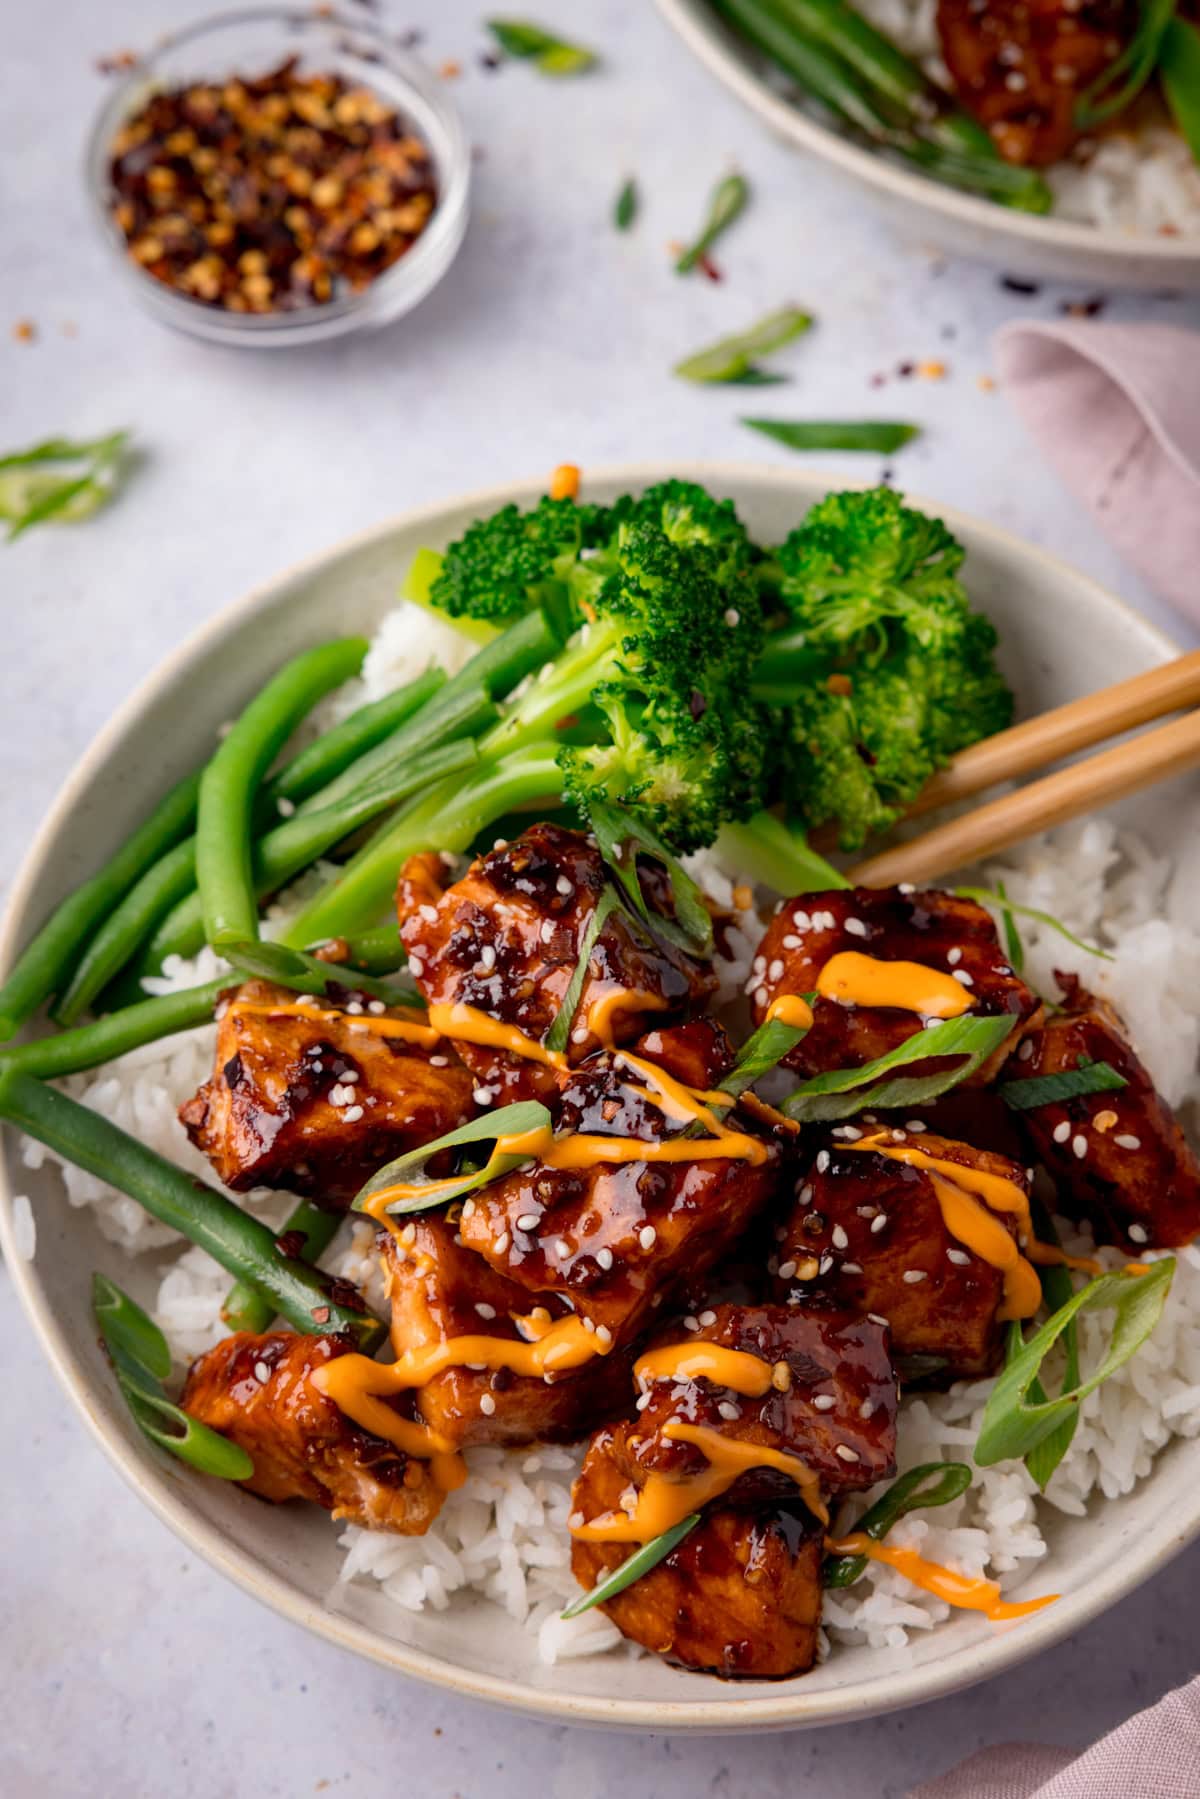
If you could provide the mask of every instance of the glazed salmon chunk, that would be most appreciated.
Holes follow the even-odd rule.
[[[804,1075],[863,1065],[893,1050],[923,1028],[926,1017],[1007,1016],[1019,1027],[1039,1010],[1039,1001],[1008,963],[990,915],[975,902],[944,891],[893,887],[833,890],[799,896],[782,904],[763,938],[753,967],[751,998],[755,1023],[762,1024],[772,1003],[782,995],[815,995],[813,1027],[785,1060]],[[1020,1035],[1016,1028],[970,1079],[981,1086],[993,1080]]]
[[[946,1380],[990,1373],[1002,1357],[1007,1309],[1004,1270],[972,1250],[951,1227],[942,1197],[961,1167],[961,1180],[1010,1183],[1021,1200],[1029,1196],[1029,1172],[1021,1163],[922,1131],[864,1125],[840,1127],[819,1142],[796,1179],[794,1203],[781,1228],[770,1266],[776,1296],[801,1308],[820,1300],[888,1320],[895,1357],[929,1359],[928,1371]],[[988,1208],[992,1229],[1004,1238],[1000,1256],[1016,1253],[1019,1214]],[[972,1214],[984,1202],[968,1191],[962,1196]],[[915,1163],[900,1158],[911,1153],[922,1159]]]
[[[1200,1231],[1200,1162],[1130,1043],[1119,1017],[1107,1003],[1090,995],[1074,977],[1058,975],[1065,1005],[1022,1043],[1012,1073],[1014,1077],[1046,1075],[1074,1069],[1086,1062],[1106,1062],[1127,1082],[1123,1088],[1084,1095],[1017,1112],[1032,1149],[1056,1183],[1058,1209],[1068,1217],[1089,1219],[1100,1241],[1115,1243],[1133,1255],[1147,1248],[1175,1248],[1190,1242]]]
[[[265,1185],[303,1193],[330,1204],[345,1204],[381,1165],[458,1127],[473,1115],[473,1078],[445,1041],[437,1039],[420,1012],[349,997],[344,1008],[255,979],[227,995],[219,1018],[213,1075],[178,1114],[192,1141],[210,1160],[221,1181],[238,1191]]]
[[[582,1167],[560,1167],[532,1161],[464,1200],[459,1228],[464,1244],[531,1295],[557,1294],[594,1328],[603,1346],[628,1344],[680,1283],[700,1277],[731,1249],[772,1196],[779,1180],[781,1149],[768,1130],[737,1107],[728,1121],[752,1159],[719,1156],[673,1163],[642,1159],[604,1160],[601,1150]],[[695,1075],[700,1044],[707,1046],[702,1063],[710,1087],[729,1066],[733,1056],[718,1024],[698,1019],[683,1027],[650,1033],[635,1048],[636,1064],[619,1052],[595,1056],[568,1077],[559,1100],[556,1130],[561,1138],[632,1139],[654,1146],[687,1128],[655,1099],[654,1068],[685,1068]]]
[[[532,1296],[527,1288],[505,1277],[461,1241],[453,1222],[431,1213],[406,1223],[397,1237],[382,1231],[379,1238],[391,1311],[391,1338],[397,1356],[418,1356],[450,1340],[484,1336],[521,1345],[529,1342],[533,1330],[571,1315],[568,1306],[553,1293]],[[415,1390],[420,1418],[455,1448],[487,1443],[512,1445],[576,1440],[629,1408],[632,1363],[627,1355],[596,1356],[579,1368],[546,1377],[469,1365],[465,1360],[440,1372]]]
[[[557,1015],[574,972],[586,932],[610,879],[598,850],[585,834],[541,823],[473,862],[462,877],[446,887],[447,867],[437,855],[421,855],[409,861],[402,872],[397,897],[401,933],[413,977],[431,1006],[466,1005],[540,1043]],[[592,949],[568,1052],[575,1064],[600,1047],[632,1041],[660,1016],[668,1019],[700,1007],[716,989],[711,966],[657,940],[622,908],[609,917]],[[553,1070],[505,1049],[455,1040],[460,1053],[497,1104],[523,1097],[552,1096],[557,1084]],[[669,895],[647,875],[643,885],[651,905],[667,912]]]
[[[259,1334],[236,1332],[192,1363],[181,1399],[182,1408],[247,1451],[254,1463],[254,1475],[242,1484],[264,1499],[278,1503],[298,1497],[330,1510],[335,1518],[373,1530],[412,1535],[425,1533],[440,1507],[444,1495],[431,1477],[428,1462],[409,1458],[391,1444],[355,1426],[312,1382],[313,1373],[349,1351],[347,1340],[337,1337],[278,1332]]]

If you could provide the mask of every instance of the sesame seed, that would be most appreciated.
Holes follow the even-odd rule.
[[[480,954],[480,960],[484,969],[488,971],[494,969],[496,962],[496,950],[491,944],[482,947]]]
[[[612,1269],[614,1259],[612,1250],[607,1247],[603,1247],[596,1252],[596,1264],[606,1273]]]
[[[589,1035],[589,1029],[586,1023],[573,1028],[570,1034],[571,1041],[574,1043],[582,1043],[586,1041]]]
[[[947,962],[952,968],[961,962],[963,952],[961,947],[955,946],[950,949],[947,954]]]
[[[554,1247],[555,1253],[560,1259],[564,1259],[568,1257],[570,1253],[569,1245],[564,1238],[560,1237],[555,1240]]]
[[[1129,1225],[1127,1234],[1132,1241],[1139,1244],[1143,1244],[1149,1241],[1149,1233],[1142,1225],[1136,1223]]]
[[[581,1510],[576,1510],[571,1512],[568,1518],[568,1525],[572,1530],[577,1529],[585,1523],[585,1515]]]
[[[424,974],[424,963],[420,956],[410,954],[408,964],[410,971],[414,977],[419,979]]]
[[[479,1403],[479,1408],[482,1413],[487,1416],[491,1416],[495,1413],[496,1407],[496,1403],[494,1397],[489,1393],[485,1393],[480,1396]]]
[[[1113,1142],[1121,1148],[1132,1151],[1139,1149],[1141,1145],[1140,1140],[1136,1135],[1122,1134],[1114,1137]]]
[[[728,1401],[723,1401],[718,1404],[718,1414],[727,1421],[733,1421],[741,1417],[741,1412],[738,1406]]]
[[[782,942],[782,947],[789,950],[799,948],[801,944],[801,939],[793,934],[788,934],[783,937]]]
[[[872,1234],[877,1234],[886,1227],[888,1220],[887,1214],[883,1212],[879,1212],[871,1222],[870,1230]]]
[[[350,1000],[345,1007],[345,1012],[350,1015],[358,1016],[362,1015],[364,1009],[362,1003],[356,1000]]]
[[[437,922],[437,912],[435,907],[430,904],[422,904],[418,909],[418,915],[424,921],[431,924]]]
[[[688,1331],[693,1333],[699,1330],[699,1320],[693,1315],[687,1315],[684,1319],[684,1328]]]
[[[540,1221],[540,1214],[527,1213],[519,1216],[516,1221],[517,1229],[527,1232],[536,1231]]]
[[[847,1248],[849,1239],[845,1230],[841,1225],[834,1225],[831,1234],[831,1239],[834,1249],[843,1250]]]
[[[1081,1133],[1077,1133],[1072,1140],[1072,1149],[1076,1158],[1081,1160],[1086,1157],[1088,1149],[1087,1138]]]
[[[860,1459],[856,1451],[844,1444],[835,1445],[835,1454],[842,1460],[848,1463],[858,1463]]]
[[[922,1282],[927,1278],[926,1272],[922,1270],[911,1269],[904,1271],[902,1278],[905,1283],[914,1285]]]
[[[754,1000],[757,1005],[764,1008],[768,1003],[770,997],[768,991],[765,987],[760,986],[754,994]]]
[[[469,1220],[473,1216],[476,1209],[475,1201],[470,1197],[464,1201],[461,1211],[461,1217],[463,1221]]]
[[[508,1250],[510,1243],[510,1236],[507,1230],[499,1235],[495,1240],[493,1247],[495,1254],[502,1255]]]
[[[278,814],[284,818],[291,818],[296,812],[296,803],[284,796],[280,796],[276,802]]]
[[[957,1266],[965,1266],[969,1264],[971,1259],[969,1254],[959,1249],[953,1248],[948,1248],[946,1253],[948,1261]]]
[[[384,1001],[377,999],[369,1002],[367,1010],[373,1015],[378,1016],[383,1015],[386,1011],[386,1006]]]
[[[641,1395],[637,1400],[635,1405],[635,1409],[640,1412],[644,1410],[650,1402],[651,1394],[647,1392]]]
[[[364,1106],[356,1104],[348,1107],[342,1113],[343,1122],[350,1124],[357,1122],[364,1116]]]
[[[806,1204],[811,1200],[813,1192],[811,1184],[806,1183],[798,1189],[798,1199],[801,1204]]]
[[[474,1309],[480,1317],[487,1321],[495,1320],[496,1315],[496,1308],[485,1302],[476,1302]]]
[[[785,1280],[791,1279],[796,1274],[797,1262],[792,1259],[780,1264],[778,1270],[779,1277]]]
[[[766,958],[762,954],[755,957],[752,966],[753,972],[760,975],[766,971]]]
[[[449,869],[453,869],[457,867],[458,857],[456,853],[447,851],[443,851],[439,853],[439,859],[443,866]]]
[[[828,1394],[818,1394],[813,1397],[811,1401],[813,1408],[819,1411],[827,1411],[832,1410],[836,1403],[836,1395]]]
[[[1069,1121],[1062,1121],[1055,1128],[1052,1134],[1054,1142],[1058,1144],[1066,1143],[1071,1134],[1071,1127]]]
[[[716,1321],[716,1311],[709,1309],[702,1312],[698,1315],[699,1324],[704,1327],[711,1327]]]
[[[264,1360],[257,1360],[254,1365],[254,1370],[255,1378],[262,1384],[266,1384],[270,1377],[270,1367]]]
[[[639,1242],[642,1248],[647,1251],[653,1248],[657,1238],[657,1232],[655,1227],[651,1225],[645,1225],[639,1233]]]
[[[449,1058],[441,1055],[434,1055],[429,1058],[430,1066],[434,1067],[443,1068],[449,1066]]]
[[[555,884],[557,893],[565,897],[570,895],[573,891],[573,885],[569,878],[564,875],[560,875],[557,879]]]
[[[404,1228],[401,1234],[401,1241],[408,1245],[415,1243],[416,1237],[416,1223],[410,1221]]]
[[[812,920],[807,912],[798,909],[793,915],[793,921],[798,931],[805,932],[812,928]]]
[[[858,1216],[865,1219],[871,1219],[877,1216],[878,1208],[873,1205],[868,1204],[857,1206],[855,1209]]]
[[[830,1163],[829,1151],[821,1150],[816,1157],[815,1167],[817,1172],[823,1174],[828,1170]]]
[[[818,1264],[818,1274],[823,1275],[831,1271],[834,1265],[834,1261],[833,1256],[827,1253],[823,1253],[820,1258]]]
[[[863,1134],[861,1130],[851,1124],[834,1128],[832,1135],[850,1141],[858,1140]]]
[[[905,1128],[909,1133],[919,1134],[927,1131],[927,1125],[923,1120],[917,1119],[906,1121]]]
[[[867,1317],[869,1321],[874,1323],[879,1326],[886,1326],[888,1322],[886,1318],[879,1314],[869,1313]]]
[[[548,943],[553,939],[557,927],[555,921],[551,919],[546,919],[542,924],[540,928],[540,935],[541,939],[544,943]]]
[[[473,1100],[479,1106],[485,1108],[492,1103],[494,1096],[492,1089],[486,1086],[480,1086],[473,1090]]]
[[[611,1330],[606,1325],[600,1325],[596,1327],[595,1333],[598,1341],[602,1345],[607,1346],[611,1344],[613,1340]]]
[[[898,883],[897,891],[902,894],[907,895],[912,894],[916,890],[914,884],[909,882]]]
[[[969,988],[974,986],[974,978],[967,971],[960,968],[955,968],[952,972],[952,977],[964,987]]]
[[[849,934],[864,939],[868,933],[867,925],[860,919],[856,917],[850,917],[845,920],[844,929]]]
[[[728,627],[733,628],[737,626],[740,622],[740,613],[736,608],[730,607],[724,612],[724,622]]]
[[[1017,1052],[1019,1060],[1024,1061],[1031,1059],[1034,1053],[1034,1046],[1031,1039],[1027,1038],[1022,1040]]]
[[[767,970],[767,977],[769,981],[775,982],[782,978],[785,966],[782,959],[776,958],[770,964]]]
[[[890,1137],[893,1142],[903,1142],[905,1139],[905,1131],[893,1129],[890,1134]]]
[[[860,1274],[862,1271],[862,1265],[848,1261],[842,1262],[842,1273],[847,1274]]]

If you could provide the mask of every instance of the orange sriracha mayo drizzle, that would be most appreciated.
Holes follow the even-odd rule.
[[[617,1013],[622,1011],[643,1012],[661,1012],[668,1009],[667,1001],[661,996],[639,989],[632,989],[619,985],[604,986],[588,1003],[583,1021],[587,1030],[607,1049],[614,1049],[614,1021]]]
[[[1060,1595],[1054,1594],[1019,1602],[1003,1601],[998,1583],[987,1578],[966,1576],[943,1565],[925,1559],[914,1549],[880,1543],[860,1531],[841,1539],[826,1541],[826,1550],[833,1555],[861,1556],[890,1566],[912,1583],[957,1608],[979,1611],[995,1622],[1024,1617],[1055,1602]]]
[[[853,1151],[867,1151],[905,1163],[929,1175],[947,1232],[978,1257],[1003,1273],[1005,1300],[998,1316],[1003,1320],[1033,1317],[1041,1302],[1041,1284],[1031,1263],[994,1213],[1015,1214],[1019,1233],[1027,1242],[1033,1238],[1028,1197],[1016,1183],[1003,1176],[935,1157],[912,1144],[892,1142],[881,1132],[843,1146]]]
[[[951,974],[914,962],[881,960],[855,951],[837,952],[820,969],[815,989],[822,997],[850,1005],[908,1011],[943,1021],[960,1016],[974,1004],[973,996]]]
[[[744,1472],[758,1468],[772,1468],[790,1477],[800,1489],[805,1504],[823,1524],[828,1524],[828,1512],[821,1499],[817,1476],[800,1459],[764,1445],[731,1438],[712,1428],[671,1419],[663,1426],[661,1435],[670,1440],[691,1444],[703,1452],[708,1465],[696,1474],[678,1477],[652,1472],[638,1494],[632,1511],[612,1511],[570,1526],[573,1535],[585,1541],[645,1543],[726,1492]]]
[[[431,1005],[428,1010],[430,1023],[440,1035],[479,1046],[498,1049],[551,1068],[558,1072],[566,1072],[568,1064],[564,1054],[550,1050],[512,1025],[507,1024],[470,1005],[459,1002],[450,1005],[440,1004]]]
[[[384,1016],[366,1013],[349,1015],[344,1009],[325,1009],[296,1002],[266,1003],[234,1000],[223,1016],[234,1017],[256,1015],[298,1017],[317,1022],[345,1022],[355,1029],[365,1030],[380,1036],[398,1038],[432,1048],[440,1041],[443,1033],[419,1021],[423,1014],[413,1014],[411,1018],[398,1016],[394,1013]]]
[[[694,1340],[660,1347],[640,1357],[634,1368],[634,1380],[641,1384],[659,1381],[693,1381],[704,1379],[748,1397],[761,1398],[774,1386],[774,1365],[748,1352],[734,1350],[712,1342]]]
[[[392,1444],[412,1458],[430,1460],[435,1482],[450,1491],[465,1479],[465,1466],[449,1442],[427,1427],[402,1417],[387,1403],[388,1399],[423,1386],[451,1368],[473,1364],[534,1379],[578,1368],[610,1348],[574,1314],[552,1322],[546,1315],[514,1318],[526,1341],[476,1333],[450,1338],[408,1350],[389,1365],[353,1352],[317,1368],[309,1378],[314,1386],[355,1423]]]
[[[769,1005],[763,1022],[768,1023],[777,1021],[793,1028],[808,1030],[813,1026],[813,1015],[811,1007],[802,996],[784,993],[776,996]]]

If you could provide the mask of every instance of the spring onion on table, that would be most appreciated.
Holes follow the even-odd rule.
[[[735,173],[724,178],[713,191],[704,223],[695,240],[678,255],[675,264],[676,273],[688,274],[703,261],[718,238],[732,225],[745,209],[749,199],[749,185],[740,174]]]
[[[897,451],[919,434],[920,429],[916,424],[884,421],[792,421],[744,417],[741,423],[797,451],[846,450],[889,454]]]
[[[147,1212],[204,1250],[231,1274],[261,1291],[281,1317],[299,1331],[310,1334],[325,1331],[350,1333],[364,1354],[375,1350],[387,1335],[383,1324],[365,1311],[333,1297],[331,1280],[299,1260],[282,1253],[274,1232],[219,1193],[160,1156],[98,1114],[8,1063],[0,1069],[0,1118],[43,1143],[55,1153],[135,1199]]]
[[[682,379],[705,384],[742,384],[785,378],[768,376],[757,365],[756,358],[777,350],[809,330],[813,323],[812,315],[790,305],[769,314],[744,331],[724,338],[676,364],[673,372]]]
[[[630,230],[636,218],[639,203],[637,185],[633,178],[629,178],[622,184],[613,207],[613,222],[617,231],[626,232]]]
[[[96,440],[78,441],[60,438],[47,440],[29,449],[0,456],[0,520],[9,522],[8,542],[35,525],[48,522],[76,522],[90,516],[111,498],[129,461],[127,431],[119,431]]]
[[[590,70],[598,61],[596,53],[577,44],[567,41],[528,21],[493,18],[486,21],[487,28],[506,55],[518,59],[531,61],[540,72],[553,77],[573,76]]]

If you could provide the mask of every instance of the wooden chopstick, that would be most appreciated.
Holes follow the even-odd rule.
[[[1200,704],[1200,649],[1178,657],[1151,670],[1058,707],[968,747],[928,782],[906,813],[910,817],[970,797],[999,782],[1033,773],[1077,752],[1178,710]]]
[[[855,885],[886,886],[905,881],[921,884],[995,854],[1024,839],[1118,799],[1160,780],[1200,765],[1200,709],[1173,722],[1069,766],[860,863],[847,872]]]

